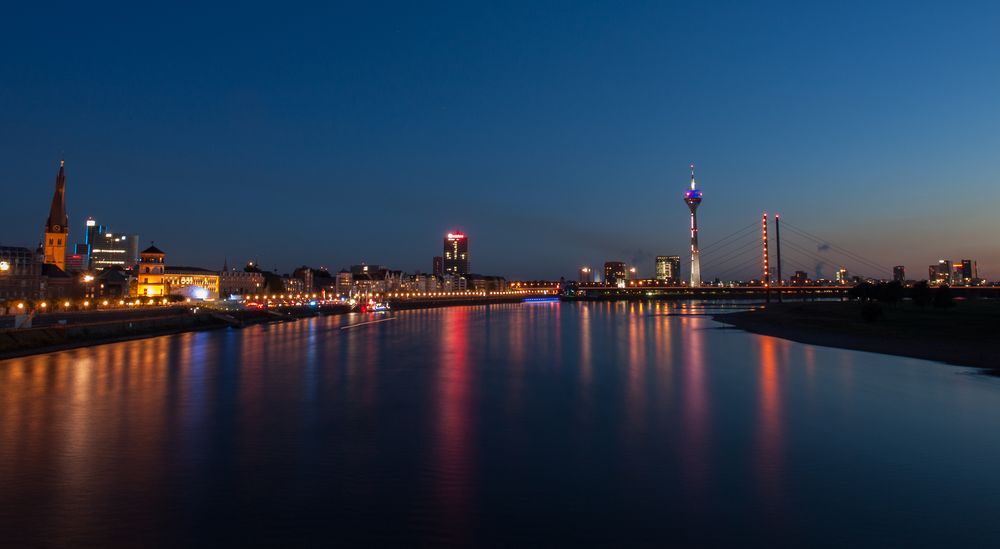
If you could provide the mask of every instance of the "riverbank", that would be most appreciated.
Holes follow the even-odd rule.
[[[755,310],[714,315],[712,319],[753,333],[778,337],[808,344],[896,355],[988,369],[995,374],[1000,374],[1000,301],[959,301],[954,307],[943,309],[920,307],[908,302],[895,305],[882,305],[882,317],[872,322],[866,322],[861,315],[862,304],[855,302],[802,302],[774,304]]]
[[[47,324],[41,327],[16,330],[0,330],[0,360],[38,354],[42,354],[83,347],[188,332],[293,320],[315,316],[348,313],[351,307],[345,305],[325,305],[318,308],[306,306],[266,310],[248,309],[240,311],[215,310],[203,308],[196,314],[188,308],[166,308],[141,311],[114,311],[118,316],[112,320],[59,324]],[[391,303],[392,310],[427,309],[431,308],[509,303],[521,303],[523,296],[495,298],[468,297],[447,299],[403,300]]]
[[[178,311],[169,309],[137,311],[134,317],[117,319],[108,321],[46,326],[37,328],[0,331],[0,360],[38,354],[42,354],[82,347],[196,331],[233,327],[241,327],[264,323],[288,321],[322,315],[341,314],[349,311],[349,307],[333,306],[318,310],[311,307],[292,307],[280,309],[280,313],[266,310],[250,310],[231,312],[202,309],[198,311]]]

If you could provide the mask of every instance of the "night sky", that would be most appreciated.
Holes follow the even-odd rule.
[[[762,211],[781,212],[782,219],[886,266],[905,264],[911,278],[926,277],[926,266],[940,258],[977,258],[982,274],[1000,278],[997,207],[1000,197],[1000,8],[996,3],[898,2],[763,3],[759,2],[628,2],[352,3],[331,7],[249,2],[223,8],[194,3],[56,4],[25,2],[6,5],[0,23],[0,245],[38,244],[61,155],[66,159],[71,240],[79,241],[87,215],[166,250],[168,263],[213,267],[254,259],[285,272],[301,264],[338,268],[363,261],[428,272],[446,231],[460,228],[470,235],[473,272],[532,278],[573,277],[578,266],[612,260],[635,262],[649,276],[655,254],[685,254],[688,219],[682,197],[693,161],[705,199],[699,211],[704,245],[759,219]],[[702,275],[710,280],[718,271],[706,257]]]

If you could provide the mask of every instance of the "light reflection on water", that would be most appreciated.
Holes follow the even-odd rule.
[[[621,302],[447,308],[394,313],[392,321],[344,330],[339,327],[366,320],[356,315],[126,342],[0,362],[0,535],[5,543],[174,545],[188,543],[280,543],[567,544],[734,544],[753,540],[781,544],[840,545],[851,543],[925,545],[985,543],[998,538],[1000,442],[1000,383],[994,379],[923,361],[809,346],[722,328],[704,315],[705,306]]]

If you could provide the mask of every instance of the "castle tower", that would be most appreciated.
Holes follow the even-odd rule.
[[[50,208],[50,212],[45,225],[45,236],[43,244],[44,254],[44,263],[56,265],[59,269],[66,270],[66,249],[68,241],[69,224],[65,201],[65,184],[64,163],[61,159],[55,183],[55,189]]]
[[[702,200],[702,195],[701,191],[697,189],[694,171],[695,166],[691,163],[690,167],[691,171],[690,188],[685,194],[684,202],[688,205],[691,217],[690,233],[691,237],[691,263],[690,286],[697,287],[701,285],[700,261],[698,243],[698,232],[696,211]]]
[[[136,276],[138,280],[136,288],[136,295],[139,297],[161,297],[165,295],[165,289],[163,277],[165,266],[165,253],[152,245],[141,252]]]

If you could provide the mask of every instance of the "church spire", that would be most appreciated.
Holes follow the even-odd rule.
[[[45,233],[68,233],[68,216],[66,211],[65,194],[65,183],[64,160],[60,160],[60,167],[55,182],[55,188],[45,228]]]

